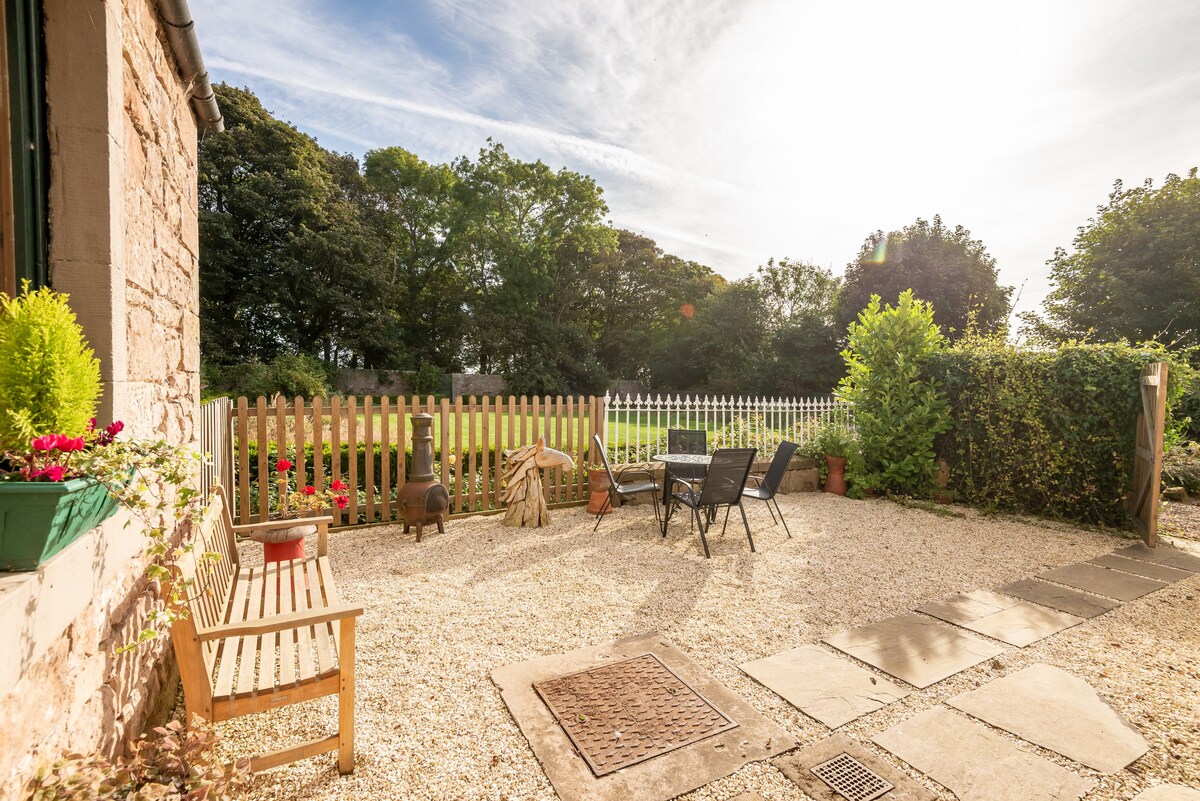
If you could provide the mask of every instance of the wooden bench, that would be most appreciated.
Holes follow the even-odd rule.
[[[306,518],[301,522],[318,525],[317,555],[306,559],[251,567],[240,565],[234,535],[298,524],[296,519],[234,526],[224,494],[219,490],[198,533],[195,550],[180,561],[178,577],[195,579],[187,598],[190,615],[171,624],[171,636],[184,690],[188,721],[195,715],[210,721],[220,721],[334,694],[339,696],[338,733],[252,757],[251,770],[260,770],[336,750],[341,774],[353,771],[353,735],[355,618],[364,611],[360,606],[340,604],[327,554],[330,518]],[[206,551],[221,555],[215,565],[198,559]]]

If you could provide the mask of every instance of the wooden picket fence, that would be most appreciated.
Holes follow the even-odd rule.
[[[391,397],[280,398],[237,398],[230,415],[235,467],[234,515],[240,524],[268,520],[275,460],[283,456],[293,461],[295,473],[320,487],[326,481],[343,481],[359,491],[349,493],[349,507],[330,511],[339,526],[393,521],[401,517],[395,495],[405,482],[411,441],[410,414],[427,413],[434,417],[435,471],[449,490],[452,515],[502,509],[500,478],[504,469],[503,452],[543,436],[548,446],[568,453],[576,462],[576,470],[545,470],[544,489],[549,503],[577,502],[587,500],[587,470],[592,434],[603,433],[604,399],[592,397],[493,397],[448,399]]]

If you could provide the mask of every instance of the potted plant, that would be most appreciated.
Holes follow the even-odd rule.
[[[606,503],[611,485],[609,480],[607,471],[603,463],[592,463],[587,466],[589,485],[589,502],[587,508],[588,513],[594,515],[602,513],[608,514],[612,512],[612,503]]]
[[[45,288],[30,292],[26,281],[23,294],[13,299],[0,294],[0,517],[6,521],[0,536],[0,570],[32,570],[115,512],[117,505],[102,482],[89,474],[85,466],[90,448],[110,444],[121,424],[115,424],[106,432],[95,432],[94,414],[101,389],[99,363],[86,341],[65,296]]]
[[[812,450],[815,455],[824,458],[827,470],[827,475],[822,491],[839,495],[845,495],[848,487],[845,475],[847,460],[852,457],[857,449],[857,440],[853,433],[841,426],[826,424],[820,427],[814,438]]]
[[[349,504],[348,485],[341,481],[326,482],[322,487],[298,482],[298,477],[293,474],[293,464],[290,460],[280,457],[275,462],[274,492],[270,500],[270,517],[274,520],[296,520],[296,524],[291,527],[263,529],[252,534],[250,538],[264,544],[264,561],[287,561],[304,558],[304,542],[306,537],[315,534],[317,530],[314,524],[303,522],[303,518],[315,516],[333,506],[343,510]]]

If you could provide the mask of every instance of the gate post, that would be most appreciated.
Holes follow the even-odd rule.
[[[1130,511],[1134,528],[1149,547],[1156,547],[1165,424],[1168,365],[1162,361],[1144,367],[1139,382],[1142,410],[1137,419],[1135,459]]]

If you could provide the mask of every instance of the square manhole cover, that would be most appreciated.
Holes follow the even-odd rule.
[[[670,669],[655,655],[647,653],[610,664],[535,683],[534,688],[596,776],[600,777],[734,728],[738,725]]]
[[[843,752],[832,759],[812,767],[811,772],[824,782],[836,793],[851,801],[872,801],[894,789],[894,785],[848,754]]]

